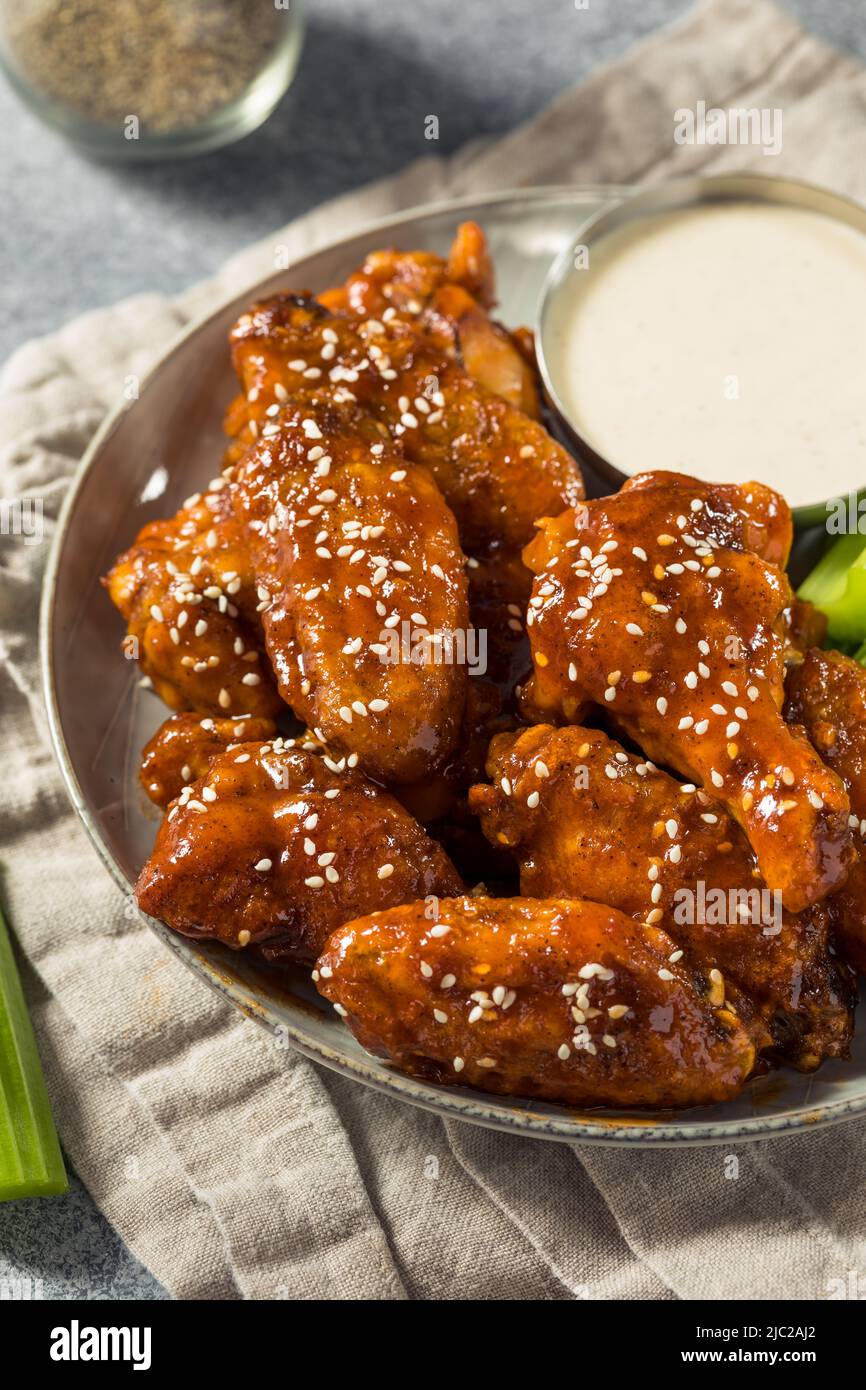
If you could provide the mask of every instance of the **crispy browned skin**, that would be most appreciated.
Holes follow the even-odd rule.
[[[363,1046],[412,1074],[443,1083],[471,1085],[494,1093],[530,1096],[569,1105],[678,1106],[715,1102],[736,1095],[754,1066],[754,1048],[732,1013],[715,1009],[685,965],[668,960],[675,944],[663,933],[596,903],[558,900],[459,898],[439,903],[437,913],[423,903],[375,913],[335,931],[318,962],[318,989],[338,1006]]]
[[[426,470],[411,467],[373,419],[354,405],[314,396],[298,407],[287,406],[237,468],[231,491],[249,548],[259,588],[271,598],[263,613],[265,640],[281,693],[297,715],[334,750],[358,754],[363,770],[387,782],[409,782],[432,772],[456,746],[466,698],[467,668],[452,656],[451,640],[469,627],[465,571],[453,516]]]
[[[186,935],[218,939],[230,947],[263,946],[269,956],[314,959],[333,928],[357,915],[429,895],[459,892],[461,881],[446,856],[391,796],[370,784],[362,775],[287,740],[268,743],[246,743],[214,757],[204,778],[188,785],[166,813],[151,856],[138,879],[136,894],[141,908]]]
[[[766,890],[746,837],[720,804],[692,784],[681,784],[640,756],[633,755],[598,730],[540,725],[516,734],[504,734],[493,740],[486,768],[493,784],[474,787],[469,800],[492,844],[508,847],[519,859],[523,895],[592,898],[669,932],[722,999],[728,994],[758,1048],[771,1047],[800,1069],[811,1070],[825,1057],[846,1056],[853,1025],[852,981],[828,950],[828,907],[823,903],[796,917],[785,912]]]
[[[128,635],[137,642],[137,659],[161,699],[172,708],[217,715],[240,714],[273,717],[282,707],[263,649],[255,581],[224,479],[219,479],[205,492],[190,499],[173,518],[150,523],[142,529],[132,547],[119,558],[103,583],[128,624]]]
[[[470,378],[498,395],[534,419],[540,417],[540,396],[537,373],[534,366],[507,330],[490,318],[485,309],[460,286],[446,283],[435,293],[420,320],[421,327],[442,347],[459,361]]]
[[[811,649],[801,665],[789,670],[786,683],[785,717],[794,725],[803,727],[810,741],[824,760],[841,778],[849,792],[855,857],[847,880],[831,901],[835,927],[835,940],[842,955],[861,973],[866,973],[866,669],[839,652]]]
[[[184,711],[166,719],[143,749],[140,770],[140,780],[147,795],[155,804],[164,807],[182,792],[184,786],[203,777],[214,757],[239,742],[266,741],[276,734],[274,721],[262,718],[216,718]]]
[[[789,610],[788,627],[788,645],[787,660],[795,664],[801,660],[812,647],[820,647],[825,641],[828,623],[826,615],[809,602],[795,598]]]
[[[402,443],[407,460],[428,466],[456,517],[464,549],[470,554],[494,544],[517,546],[530,539],[536,518],[578,501],[584,492],[579,467],[538,422],[474,381],[425,334],[400,320],[355,323],[329,314],[310,296],[283,294],[255,306],[239,320],[231,335],[233,359],[245,393],[245,405],[232,410],[226,428],[242,442],[265,425],[267,407],[295,397],[324,377],[344,395],[369,409]]]
[[[792,913],[824,898],[844,881],[851,852],[848,799],[841,781],[782,717],[786,609],[792,598],[787,576],[761,556],[785,557],[790,524],[783,499],[760,485],[715,485],[680,477],[675,484],[663,479],[639,480],[613,497],[594,500],[547,522],[523,556],[536,575],[528,620],[535,668],[527,705],[535,718],[559,717],[577,723],[596,704],[656,762],[666,764],[712,793],[746,831],[768,887],[782,892],[785,905]]]

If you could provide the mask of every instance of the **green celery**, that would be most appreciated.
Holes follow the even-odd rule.
[[[52,1117],[33,1030],[27,1011],[6,926],[0,913],[0,1200],[61,1193],[67,1191],[68,1184],[60,1148]]]
[[[836,642],[860,644],[866,637],[866,536],[853,534],[840,537],[829,549],[798,589],[799,597],[812,603],[827,615],[828,621],[828,635]]]

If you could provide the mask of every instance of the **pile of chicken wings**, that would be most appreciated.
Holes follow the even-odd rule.
[[[866,670],[821,646],[821,616],[796,601],[784,572],[793,533],[787,503],[764,485],[709,484],[678,473],[643,473],[613,495],[587,501],[580,467],[544,428],[531,337],[493,321],[494,274],[482,231],[464,223],[448,255],[377,251],[339,287],[318,296],[287,292],[252,306],[232,329],[230,347],[241,390],[227,412],[228,448],[219,474],[171,519],[148,524],[104,580],[155,692],[174,711],[143,751],[141,783],[165,814],[136,889],[140,907],[184,934],[312,968],[317,986],[368,1050],[427,1080],[579,1106],[680,1107],[733,1098],[752,1076],[782,1062],[805,1072],[849,1052],[857,969],[866,969]]]

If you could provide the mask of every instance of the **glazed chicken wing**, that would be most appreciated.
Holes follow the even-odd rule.
[[[409,467],[381,427],[355,405],[314,396],[301,406],[287,406],[238,467],[231,491],[249,548],[259,589],[270,598],[263,612],[266,645],[283,696],[297,715],[333,749],[358,755],[363,770],[388,782],[409,782],[431,772],[455,748],[466,698],[467,666],[455,659],[454,642],[465,639],[468,620],[464,563],[452,515],[427,471]]]
[[[310,296],[284,294],[258,305],[242,316],[232,333],[233,359],[246,396],[243,411],[233,410],[226,426],[245,440],[249,429],[258,433],[268,421],[268,409],[302,393],[326,376],[338,398],[354,400],[371,411],[401,443],[407,460],[428,466],[457,520],[464,549],[470,554],[492,545],[520,546],[531,537],[536,518],[576,502],[584,495],[581,473],[575,461],[550,437],[542,425],[474,381],[426,335],[397,320],[387,325],[375,320],[359,324],[331,315]]]
[[[460,880],[446,856],[394,799],[350,768],[286,740],[246,744],[215,756],[203,778],[187,785],[168,810],[135,891],[140,908],[188,936],[216,939],[233,948],[260,946],[268,956],[313,960],[334,928],[359,914],[424,897],[460,891]]]
[[[599,904],[562,900],[463,898],[376,912],[335,931],[317,964],[319,990],[336,1006],[365,1048],[424,1079],[581,1106],[676,1106],[715,1102],[736,1095],[754,1066],[755,1054],[750,1040],[730,1009],[717,1010],[700,982],[682,963],[669,960],[675,945],[665,934]]]
[[[822,758],[841,778],[849,793],[855,858],[847,880],[830,901],[836,943],[841,954],[860,972],[866,974],[866,670],[856,662],[838,652],[813,649],[808,652],[802,664],[791,669],[787,675],[785,716],[792,725],[804,728],[807,736]]]
[[[612,497],[594,500],[545,523],[524,557],[536,576],[528,617],[535,670],[526,706],[535,717],[559,716],[576,723],[595,704],[655,762],[665,763],[715,796],[746,831],[767,886],[783,893],[785,907],[793,913],[825,897],[844,881],[851,851],[848,800],[840,780],[782,717],[786,613],[792,598],[786,575],[765,557],[784,558],[791,525],[782,499],[760,485],[714,485],[683,477],[672,483],[665,476],[641,480]]]
[[[771,1048],[801,1069],[811,1070],[826,1056],[846,1056],[853,1024],[851,979],[828,951],[829,912],[825,903],[792,917],[765,887],[746,837],[720,804],[693,784],[680,784],[645,758],[630,754],[600,731],[571,726],[559,729],[544,725],[494,739],[487,761],[492,785],[474,787],[469,800],[491,842],[510,849],[519,860],[523,895],[592,898],[669,932],[721,999],[730,998],[759,1049]]]
[[[392,249],[371,252],[360,269],[352,273],[343,285],[319,295],[319,301],[331,312],[363,322],[399,318],[420,328],[446,353],[459,361],[471,378],[535,418],[540,412],[537,373],[523,346],[508,331],[492,320],[487,312],[494,302],[494,271],[484,235],[477,224],[469,222],[460,225],[448,260],[428,252],[405,252]]]
[[[276,727],[272,720],[261,718],[214,718],[197,713],[181,712],[166,719],[143,749],[140,770],[141,783],[148,797],[157,805],[165,807],[180,794],[186,785],[204,776],[214,756],[241,742],[262,742],[270,739],[276,734]]]
[[[275,717],[282,707],[262,646],[259,600],[248,556],[223,478],[215,480],[206,492],[192,496],[172,519],[146,524],[129,550],[119,558],[104,582],[112,599],[128,624],[128,637],[136,643],[135,655],[158,695],[172,708],[219,715]]]
[[[439,288],[446,284],[456,285],[487,310],[495,303],[495,272],[484,233],[477,223],[466,222],[459,225],[448,258],[424,251],[403,251],[391,248],[370,252],[361,267],[349,275],[343,285],[326,291],[319,298],[330,311],[359,319],[379,317],[390,311],[406,318],[415,318],[423,311]]]

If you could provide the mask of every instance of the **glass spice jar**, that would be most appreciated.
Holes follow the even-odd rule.
[[[128,161],[160,159],[199,153],[235,141],[265,121],[290,85],[296,69],[303,38],[302,0],[0,0],[0,58],[13,87],[39,116],[95,157]]]

